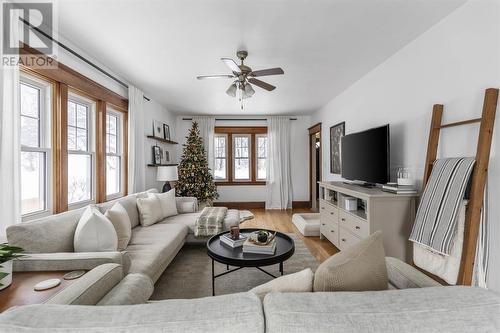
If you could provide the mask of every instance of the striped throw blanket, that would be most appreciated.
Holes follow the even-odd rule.
[[[420,244],[444,255],[449,255],[457,228],[457,222],[460,205],[465,193],[469,178],[473,169],[475,162],[475,158],[448,158],[444,159],[439,159],[434,162],[432,173],[422,195],[415,222],[409,240]]]
[[[212,236],[216,234],[224,231],[224,220],[226,216],[228,208],[224,207],[205,207],[196,221],[195,226],[195,232],[194,230],[195,237],[203,237]]]

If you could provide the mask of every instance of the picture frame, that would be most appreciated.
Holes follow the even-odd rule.
[[[163,124],[163,138],[167,140],[170,140],[170,132],[169,125],[165,124]]]
[[[163,123],[161,121],[153,120],[153,135],[155,138],[159,138],[163,139],[164,137]]]
[[[341,139],[345,134],[345,122],[341,122],[337,124],[330,127],[330,173],[335,174],[341,174]]]
[[[157,165],[161,164],[162,155],[160,147],[155,145],[155,146],[152,147],[153,165]]]
[[[170,158],[169,151],[165,150],[165,160],[167,163],[170,162]]]

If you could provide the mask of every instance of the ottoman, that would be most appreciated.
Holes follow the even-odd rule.
[[[320,213],[297,213],[292,216],[292,222],[304,236],[320,236]]]

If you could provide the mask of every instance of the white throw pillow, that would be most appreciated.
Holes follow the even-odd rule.
[[[161,204],[162,214],[162,219],[172,216],[178,215],[177,207],[176,203],[175,194],[175,189],[171,189],[170,191],[163,193],[152,193],[148,194],[148,197],[155,196],[158,198]]]
[[[106,211],[105,216],[110,220],[114,227],[117,235],[118,241],[118,250],[123,251],[127,246],[131,238],[131,222],[127,212],[123,206],[117,201],[111,208]]]
[[[146,198],[137,198],[137,205],[139,212],[140,222],[142,226],[149,226],[154,224],[162,219],[162,209],[160,201],[156,196],[153,195]]]
[[[96,206],[89,206],[83,213],[78,223],[74,237],[74,252],[97,252],[116,251],[118,242],[117,234],[110,220],[102,214]]]
[[[313,288],[314,274],[310,268],[308,268],[301,271],[291,274],[282,276],[272,280],[264,284],[257,286],[249,291],[256,294],[261,300],[264,299],[265,295],[272,292],[312,292]]]

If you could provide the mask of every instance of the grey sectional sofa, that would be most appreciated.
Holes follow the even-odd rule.
[[[140,225],[139,214],[136,202],[137,197],[146,197],[148,192],[158,192],[150,189],[149,191],[131,195],[112,201],[96,205],[103,213],[119,201],[128,213],[132,226],[132,237],[124,252],[102,252],[78,253],[74,252],[73,241],[75,230],[79,220],[85,208],[74,210],[40,219],[9,226],[7,230],[7,240],[12,245],[22,247],[30,255],[14,262],[14,271],[31,271],[92,269],[103,264],[112,263],[121,265],[124,277],[128,274],[141,274],[147,277],[154,284],[178,252],[186,242],[202,241],[206,240],[195,240],[193,235],[196,220],[200,213],[197,204],[197,199],[189,197],[176,198],[177,209],[180,214],[165,219],[153,225],[145,227]],[[235,210],[229,210],[225,222],[226,228],[239,223],[239,212]],[[145,283],[140,282],[135,288],[142,288]],[[149,298],[151,292],[147,297],[143,302]],[[132,284],[131,279],[127,283]]]
[[[488,290],[468,287],[431,287],[431,288],[361,292],[283,293],[272,293],[267,295],[262,303],[253,293],[243,293],[189,300],[169,300],[139,305],[94,307],[54,305],[38,305],[15,308],[0,315],[0,332],[16,332],[171,332],[316,332],[500,332],[500,296]]]

